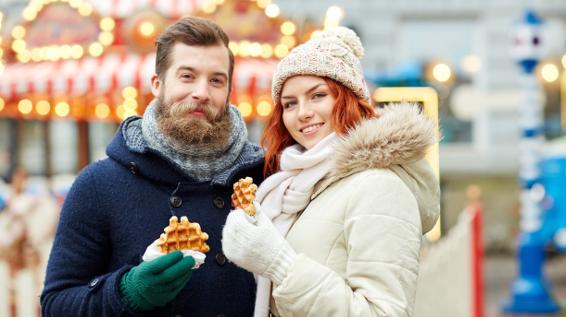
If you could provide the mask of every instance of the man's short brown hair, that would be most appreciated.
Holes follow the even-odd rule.
[[[198,17],[184,17],[175,23],[169,26],[159,37],[156,41],[157,50],[156,55],[156,73],[159,78],[163,80],[167,70],[171,65],[170,57],[173,46],[178,42],[192,46],[212,46],[220,44],[224,45],[228,51],[229,61],[228,81],[229,85],[229,90],[231,90],[232,77],[234,66],[234,56],[228,45],[230,40],[227,35],[219,25],[210,20]]]

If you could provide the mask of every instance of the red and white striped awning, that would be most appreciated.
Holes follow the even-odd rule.
[[[24,64],[16,63],[6,65],[5,70],[0,72],[0,94],[4,100],[27,97],[34,94],[80,96],[90,92],[101,95],[128,86],[134,86],[142,93],[149,93],[151,89],[151,77],[154,73],[155,67],[155,53],[145,55],[133,54],[108,54],[98,58],[86,57],[80,60],[69,60],[54,62],[28,63]],[[276,61],[272,60],[248,59],[237,59],[233,79],[233,90],[235,94],[253,94],[259,91],[270,92],[271,79],[276,66]]]
[[[155,10],[167,17],[178,17],[190,14],[198,10],[205,0],[88,0],[98,14],[105,16],[119,17],[121,18],[126,17],[136,11],[141,9],[150,8]]]

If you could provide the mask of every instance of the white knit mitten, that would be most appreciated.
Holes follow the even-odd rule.
[[[265,277],[277,284],[281,284],[294,260],[296,256],[296,253],[267,217],[258,207],[256,213],[257,222],[251,223],[245,212],[240,209],[233,210],[229,214],[223,232],[222,245],[224,253],[228,259],[238,266],[246,270]]]

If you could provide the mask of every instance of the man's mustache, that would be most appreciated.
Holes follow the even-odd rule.
[[[199,111],[204,113],[208,121],[211,122],[215,121],[217,114],[212,105],[208,104],[203,104],[191,101],[182,101],[173,103],[170,109],[171,115],[177,117],[183,116],[183,114],[190,113],[195,111]]]

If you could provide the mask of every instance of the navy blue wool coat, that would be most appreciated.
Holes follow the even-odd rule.
[[[89,165],[79,174],[65,200],[48,264],[44,290],[41,296],[42,316],[66,317],[93,316],[253,316],[256,284],[252,275],[227,261],[222,253],[221,234],[230,206],[231,185],[240,178],[251,175],[258,184],[262,179],[263,159],[239,157],[233,172],[220,181],[196,182],[159,153],[147,148],[141,153],[131,151],[127,146],[121,128],[107,149],[108,158]],[[194,271],[191,279],[177,297],[167,305],[146,313],[134,313],[127,308],[119,293],[120,278],[133,266],[139,264],[146,247],[159,237],[173,212],[178,217],[187,216],[191,222],[198,222],[210,238],[207,242],[210,247],[205,263],[198,269]],[[126,120],[124,124],[140,118]]]

